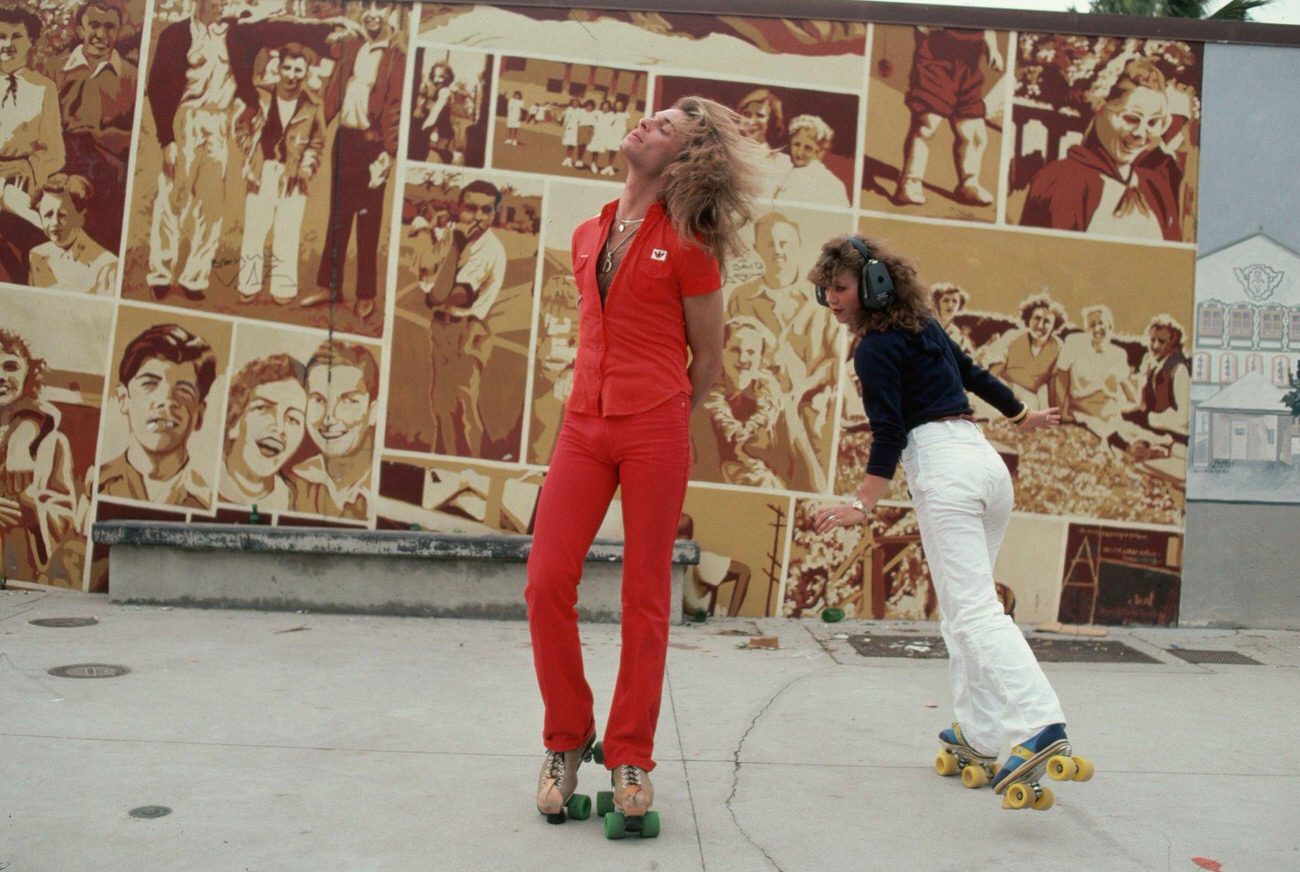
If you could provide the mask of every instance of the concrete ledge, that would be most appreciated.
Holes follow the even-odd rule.
[[[419,531],[379,531],[124,521],[94,524],[91,538],[110,547],[110,600],[123,603],[448,617],[519,619],[526,617],[524,564],[533,543],[530,536],[478,536]],[[623,542],[598,540],[589,552],[580,591],[579,614],[584,620],[617,621],[621,613],[620,585]],[[682,540],[674,545],[671,620],[681,622],[683,577],[699,560],[699,544]]]

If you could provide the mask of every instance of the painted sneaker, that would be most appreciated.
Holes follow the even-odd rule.
[[[991,193],[972,178],[967,180],[959,186],[955,193],[957,199],[965,204],[983,206],[991,205],[994,199]]]
[[[936,772],[944,777],[960,773],[963,785],[972,789],[982,787],[990,782],[996,767],[996,756],[985,754],[975,750],[966,740],[958,723],[954,722],[951,727],[940,732],[939,737],[942,747],[934,763]]]
[[[924,192],[923,181],[920,177],[909,176],[900,179],[895,195],[895,202],[901,205],[922,205],[926,203],[926,198]]]

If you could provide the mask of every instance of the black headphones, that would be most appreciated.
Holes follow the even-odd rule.
[[[867,245],[856,236],[849,236],[848,240],[864,259],[858,282],[858,299],[863,310],[874,311],[888,307],[895,299],[895,283],[886,264],[876,258]],[[819,285],[815,287],[816,301],[823,306],[827,306],[826,288]]]

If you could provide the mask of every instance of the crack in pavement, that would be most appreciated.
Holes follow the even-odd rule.
[[[789,689],[804,679],[827,672],[835,668],[833,664],[793,678],[772,695],[754,716],[739,741],[733,754],[733,777],[731,790],[725,802],[726,807],[741,835],[766,858],[769,863],[779,872],[785,872],[767,850],[753,839],[739,821],[733,804],[737,794],[741,765],[740,755],[746,740],[769,708]]]

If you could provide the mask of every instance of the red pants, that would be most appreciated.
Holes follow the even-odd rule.
[[[527,572],[526,596],[536,671],[545,709],[543,741],[547,749],[561,751],[579,748],[594,727],[592,692],[585,678],[575,605],[585,557],[617,488],[621,485],[625,544],[622,585],[622,641],[619,674],[603,740],[606,767],[630,764],[653,770],[653,742],[660,706],[671,606],[671,557],[690,468],[688,425],[691,401],[684,393],[645,412],[627,416],[605,417],[567,412],[541,493]]]

